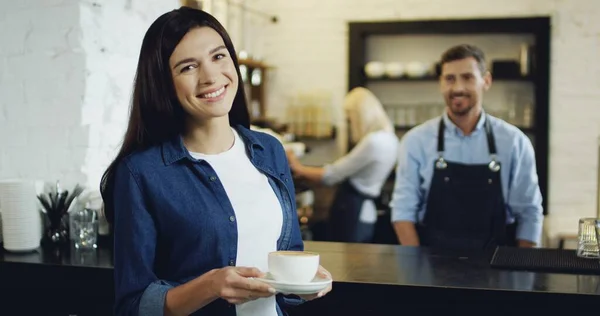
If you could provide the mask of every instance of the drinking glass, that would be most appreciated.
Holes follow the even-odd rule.
[[[84,209],[75,212],[71,217],[71,225],[72,241],[76,249],[97,249],[98,220],[96,211],[91,209]]]

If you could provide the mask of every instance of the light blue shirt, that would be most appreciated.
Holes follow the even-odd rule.
[[[533,146],[527,136],[516,127],[494,117],[489,118],[496,142],[497,158],[501,165],[501,183],[507,214],[507,223],[513,223],[518,218],[517,239],[531,241],[540,244],[543,223],[542,197],[539,187]],[[430,120],[410,130],[401,139],[394,191],[390,204],[392,211],[391,218],[392,222],[401,221],[422,222],[427,206],[427,198],[434,170],[434,162],[438,158],[437,145],[437,138],[440,117]],[[446,126],[444,134],[444,157],[446,161],[468,164],[486,164],[491,162],[484,125],[486,114],[482,115],[474,132],[467,136],[449,119],[446,113],[442,117]]]

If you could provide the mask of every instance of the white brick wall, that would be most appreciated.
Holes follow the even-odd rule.
[[[54,179],[66,179],[83,178],[80,167],[85,157],[81,151],[70,151],[68,140],[69,132],[86,133],[85,128],[78,123],[84,89],[84,76],[85,56],[79,44],[79,5],[77,1],[46,1],[41,5],[35,1],[1,1],[0,6],[0,31],[2,42],[0,49],[0,153],[0,177],[30,177]]]
[[[86,66],[82,71],[85,75],[85,95],[81,103],[79,115],[81,124],[87,126],[88,131],[87,135],[71,135],[74,142],[84,145],[86,156],[81,168],[89,185],[97,189],[102,174],[108,164],[113,159],[120,144],[126,127],[134,77],[143,36],[150,25],[158,16],[179,6],[179,0],[136,0],[132,1],[104,0],[99,6],[89,1],[81,1],[79,19],[82,31],[81,45],[86,55]]]
[[[78,0],[0,1],[0,37],[2,41],[0,48],[0,178],[33,178],[68,183],[81,182],[97,190],[101,173],[114,155],[125,127],[130,99],[132,83],[142,38],[148,26],[159,15],[180,5],[177,0],[106,0],[98,1]]]
[[[310,0],[297,1],[277,0],[248,0],[248,4],[255,8],[278,15],[280,23],[266,27],[260,39],[264,46],[264,55],[267,61],[277,67],[271,78],[269,101],[274,116],[282,116],[288,95],[304,89],[326,89],[332,91],[334,103],[339,105],[347,89],[347,71],[348,45],[347,22],[366,20],[408,20],[485,17],[510,17],[548,15],[552,17],[551,105],[550,110],[551,120],[550,145],[549,204],[552,214],[547,225],[554,230],[564,226],[571,230],[576,229],[578,217],[595,215],[596,202],[597,138],[600,134],[600,107],[597,103],[600,96],[600,58],[598,54],[600,41],[600,2],[593,0],[509,0],[505,1],[485,0],[330,0],[326,1]]]
[[[179,0],[43,0],[0,1],[0,37],[2,41],[0,48],[0,178],[35,178],[51,181],[59,179],[67,183],[81,182],[96,190],[102,173],[115,154],[126,126],[135,69],[143,36],[152,21],[165,12],[180,6]],[[217,0],[213,8],[222,22],[227,25],[226,14],[230,15],[231,37],[238,46],[243,46],[241,33],[247,24],[240,23],[240,8],[236,6],[227,7],[227,1]]]

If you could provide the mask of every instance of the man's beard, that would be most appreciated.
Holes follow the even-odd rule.
[[[450,95],[449,100],[447,103],[447,107],[448,107],[453,115],[458,116],[465,116],[470,113],[475,106],[475,102],[474,104],[471,99],[469,94],[463,93],[457,93]],[[455,97],[462,97],[466,98],[465,102],[468,102],[466,107],[461,106],[457,108],[453,106],[453,100],[451,100]]]

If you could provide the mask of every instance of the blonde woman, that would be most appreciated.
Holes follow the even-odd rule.
[[[373,237],[377,216],[374,199],[378,197],[385,182],[394,168],[397,159],[399,142],[391,122],[381,104],[374,94],[367,89],[358,87],[349,92],[345,98],[343,107],[350,128],[350,138],[354,146],[349,153],[334,162],[323,167],[314,167],[302,165],[298,159],[291,152],[287,152],[289,162],[294,176],[306,180],[327,185],[334,185],[339,184],[330,212],[328,232],[330,241],[349,242],[370,242]]]

